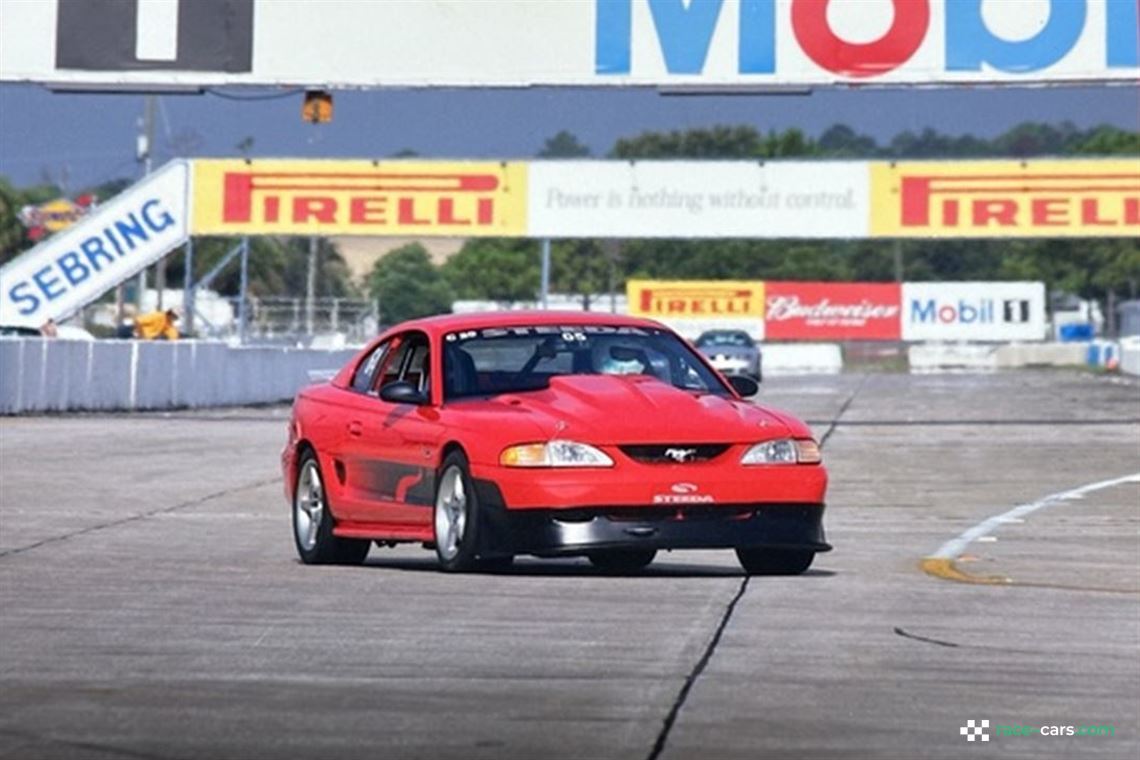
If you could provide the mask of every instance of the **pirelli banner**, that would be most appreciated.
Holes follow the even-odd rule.
[[[526,236],[527,168],[524,163],[474,162],[386,162],[351,160],[200,160],[195,162],[192,226],[195,235],[248,235],[271,234],[312,235]]]
[[[961,162],[957,161],[882,163],[871,163],[871,237],[970,237],[987,238],[1020,237],[1140,237],[1140,161],[1134,158],[1121,160],[1066,160]]]
[[[488,236],[554,238],[785,238],[845,239],[890,238],[1140,237],[1140,163],[1133,159],[1010,161],[865,162],[845,161],[536,161],[532,162],[308,160],[199,160],[194,162],[192,232],[199,235],[351,235]]]

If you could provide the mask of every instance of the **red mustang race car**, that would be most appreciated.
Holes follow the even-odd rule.
[[[806,425],[786,414],[742,400],[758,389],[749,377],[723,378],[686,341],[656,322],[604,314],[515,312],[437,317],[403,323],[380,336],[327,383],[306,388],[297,396],[282,462],[298,553],[304,563],[360,563],[373,543],[419,542],[435,550],[442,568],[451,571],[503,567],[516,555],[559,556],[585,555],[596,567],[629,572],[649,564],[659,549],[733,548],[747,573],[796,574],[808,569],[816,553],[829,550],[821,524],[827,478],[818,447]]]

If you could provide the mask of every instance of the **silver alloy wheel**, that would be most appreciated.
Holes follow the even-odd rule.
[[[296,490],[294,506],[295,514],[295,528],[298,544],[306,551],[312,551],[316,546],[318,534],[325,513],[324,494],[319,471],[315,460],[309,459],[303,466]]]
[[[439,553],[446,560],[451,560],[459,553],[465,534],[467,515],[467,501],[461,467],[453,465],[443,473],[437,494],[434,517],[436,542]]]

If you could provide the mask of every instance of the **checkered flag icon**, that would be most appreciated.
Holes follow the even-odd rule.
[[[965,736],[968,741],[972,742],[980,740],[987,743],[990,739],[989,735],[986,731],[989,727],[989,720],[985,719],[978,721],[972,719],[967,721],[966,725],[960,728],[960,735]]]

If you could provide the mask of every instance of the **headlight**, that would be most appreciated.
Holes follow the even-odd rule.
[[[572,441],[554,440],[544,443],[535,443],[518,445],[507,448],[500,454],[500,464],[509,467],[613,467],[613,460],[601,450],[589,445]]]
[[[757,444],[751,447],[744,455],[741,460],[742,465],[788,464],[812,464],[819,463],[822,458],[818,444],[812,439],[778,439]]]

